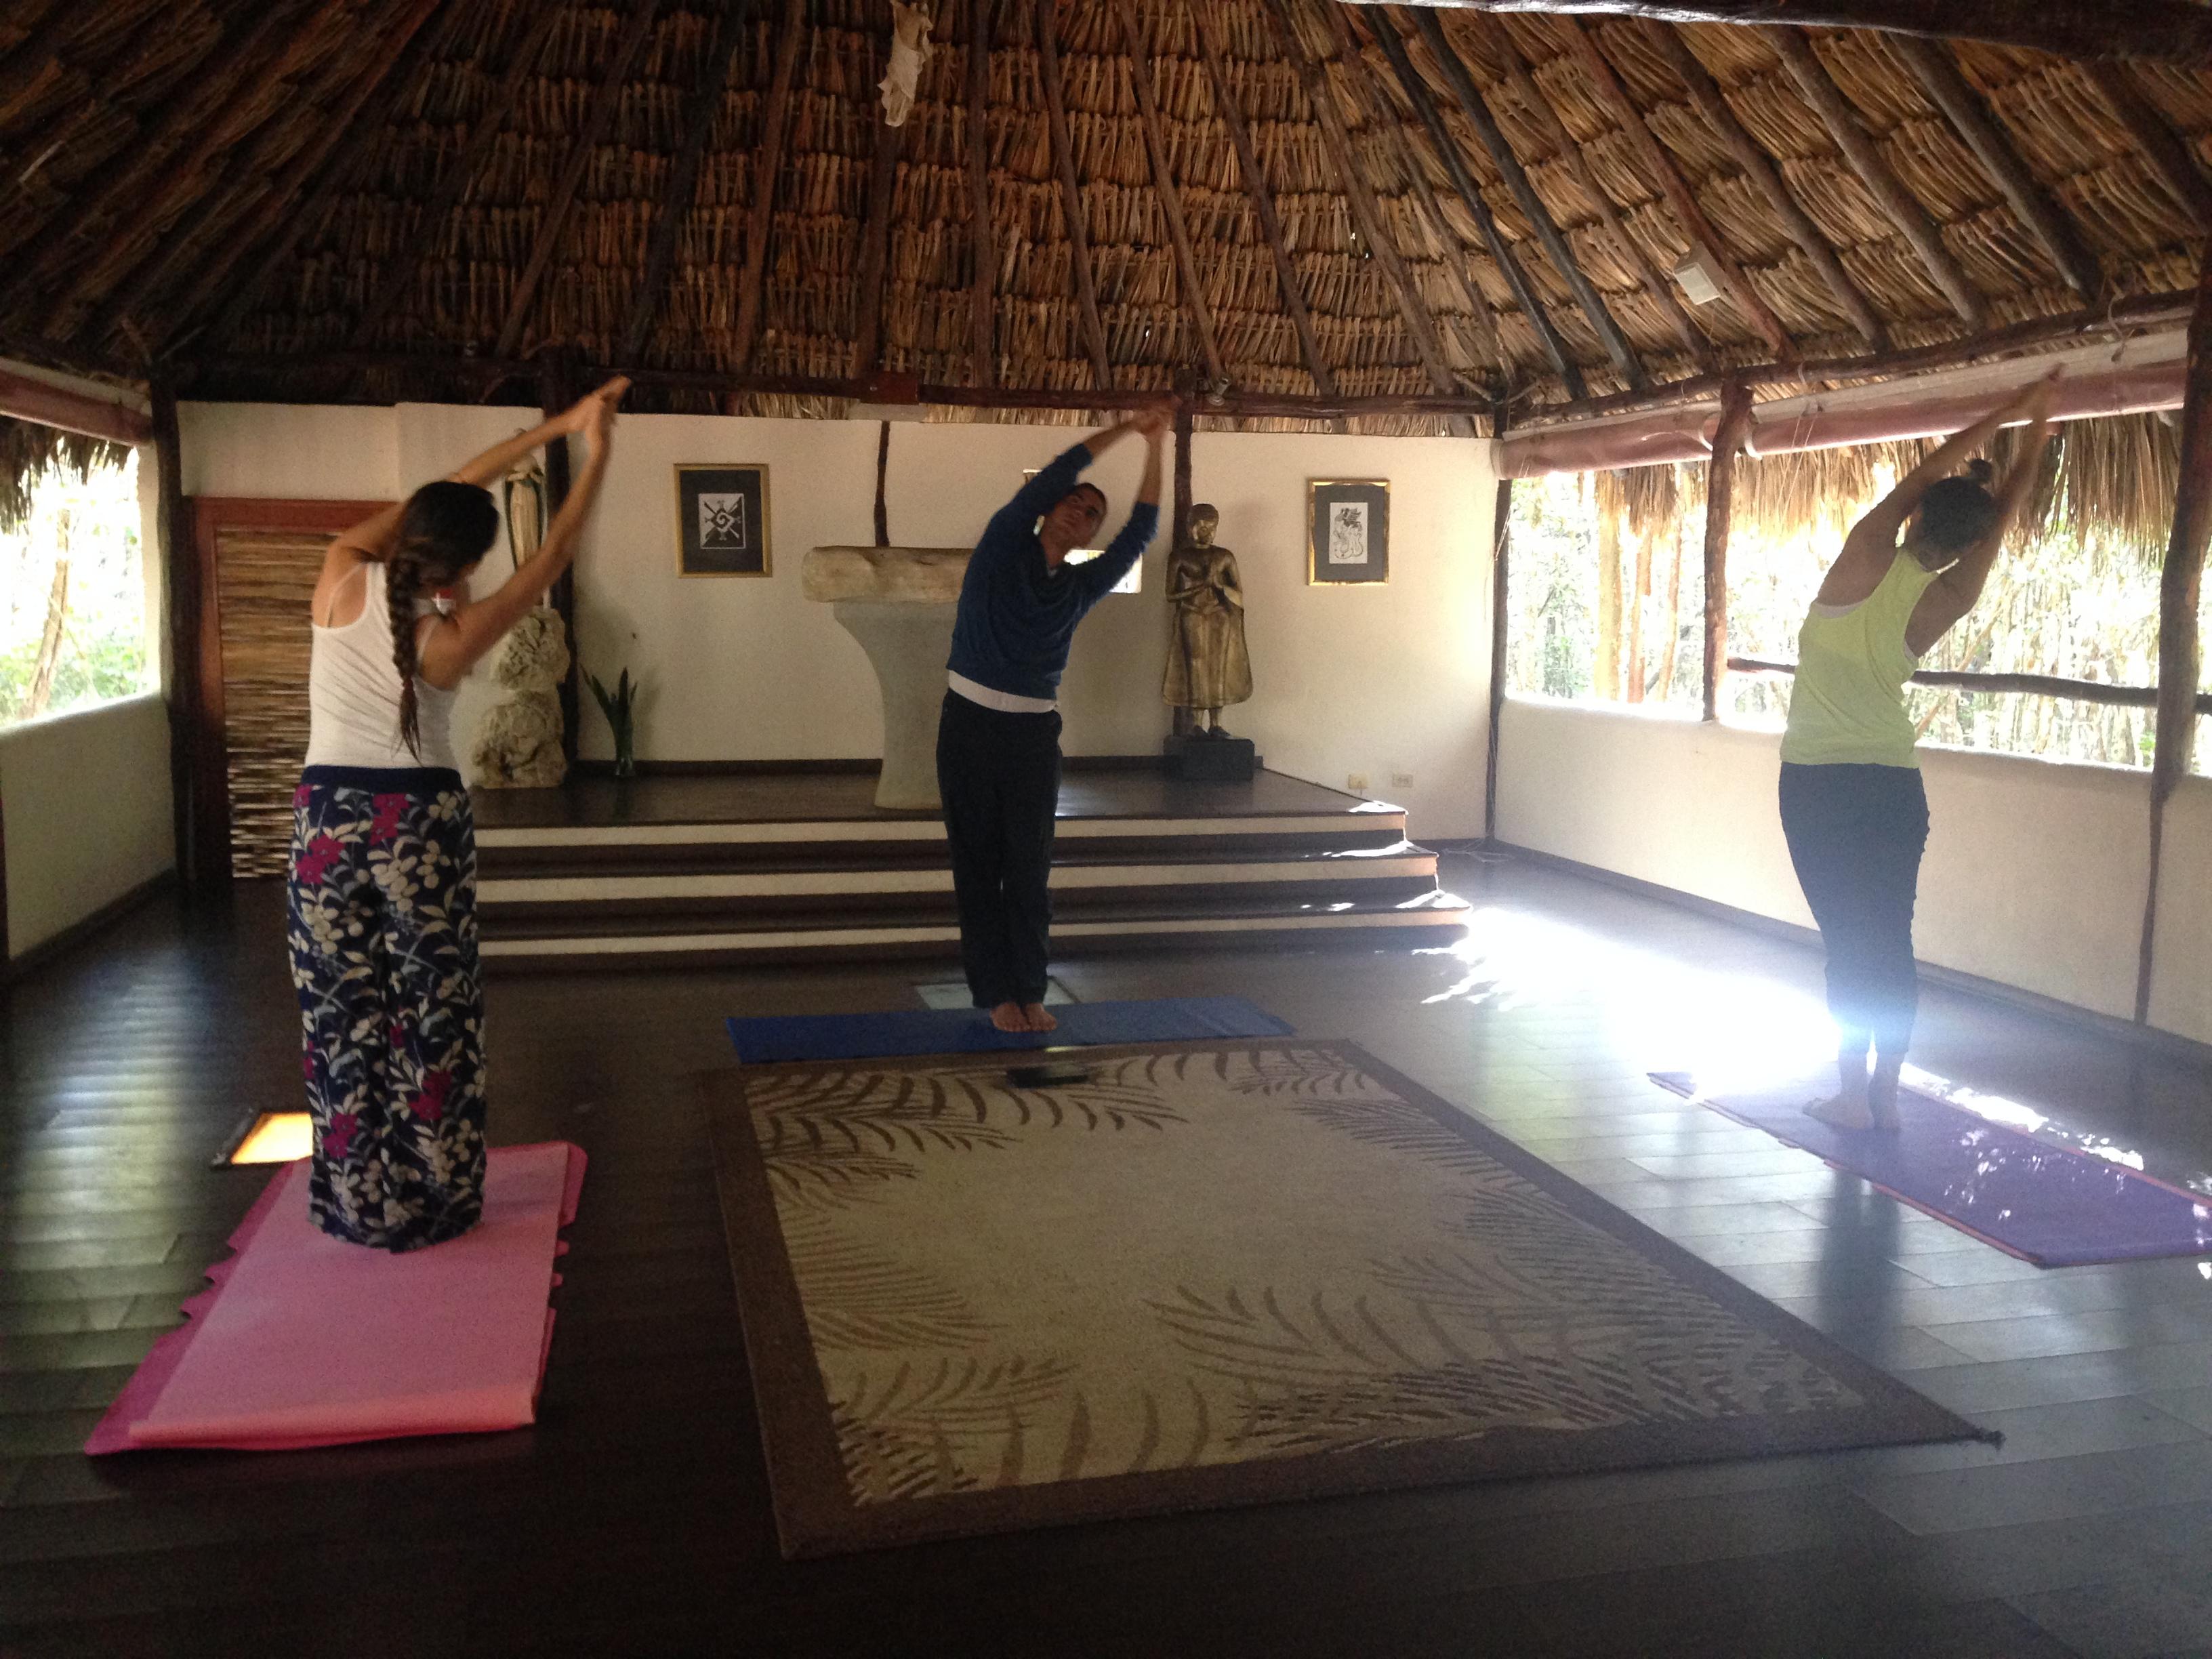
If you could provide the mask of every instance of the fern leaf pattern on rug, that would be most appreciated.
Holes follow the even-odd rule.
[[[1293,1044],[1127,1054],[1096,1062],[1089,1082],[1035,1091],[1011,1086],[1001,1060],[960,1057],[920,1066],[787,1068],[746,1085],[746,1101],[852,1502],[858,1505],[1289,1457],[1476,1443],[1506,1431],[1566,1438],[1640,1426],[1850,1411],[1864,1403],[1849,1382],[1489,1154],[1462,1127],[1380,1082],[1339,1048]]]

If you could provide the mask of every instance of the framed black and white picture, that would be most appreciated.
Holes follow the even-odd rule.
[[[680,575],[688,576],[769,576],[771,573],[768,516],[768,470],[765,465],[678,465],[675,467]]]
[[[1389,575],[1389,483],[1382,480],[1323,481],[1310,481],[1309,511],[1310,584],[1382,583]]]

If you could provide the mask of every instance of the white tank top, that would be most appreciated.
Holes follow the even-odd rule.
[[[309,686],[310,732],[305,765],[400,769],[434,768],[459,770],[449,738],[450,714],[456,694],[416,679],[421,757],[406,747],[399,731],[400,681],[395,665],[384,566],[364,562],[366,589],[362,613],[354,622],[337,628],[313,624]],[[417,618],[434,612],[428,601],[417,599]]]

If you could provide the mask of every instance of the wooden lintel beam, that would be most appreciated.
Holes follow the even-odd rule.
[[[887,272],[890,226],[898,165],[907,128],[887,125],[878,110],[875,123],[876,141],[863,223],[856,294],[855,372],[863,378],[872,374],[881,364],[881,314]]]
[[[1621,217],[1618,208],[1538,82],[1508,30],[1494,18],[1480,13],[1470,14],[1485,32],[1485,40],[1503,64],[1506,85],[1519,100],[1594,204],[1605,230],[1628,268],[1640,279],[1648,295],[1662,308],[1681,343],[1701,368],[1710,369],[1716,364],[1711,344],[1686,311],[1669,276],[1657,270]]]
[[[1207,301],[1183,214],[1152,79],[1150,45],[1131,0],[1114,0],[1127,51],[1125,62],[1137,103],[1140,124],[1156,189],[1170,234],[1185,303],[1193,321],[1210,376],[1217,386],[1229,380],[1218,348],[1211,307]]]
[[[1660,143],[1591,34],[1570,16],[1558,20],[1573,56],[1600,102],[1613,117],[1673,208],[1686,241],[1752,328],[1761,336],[1778,357],[1789,357],[1794,349],[1785,326],[1726,251],[1675,162]]]
[[[1465,64],[1449,41],[1432,8],[1414,8],[1412,15],[1452,95],[1557,270],[1572,293],[1614,364],[1632,387],[1648,384],[1649,378],[1608,307],[1577,263],[1549,210],[1536,191]],[[1449,147],[1448,163],[1462,171],[1463,164],[1441,118],[1431,120],[1436,106],[1400,40],[1383,48],[1441,147]],[[1387,14],[1377,14],[1375,31],[1378,42],[1398,38]]]
[[[757,339],[775,205],[788,135],[791,91],[799,52],[810,32],[805,21],[806,0],[786,0],[778,27],[776,54],[769,92],[763,110],[750,178],[744,264],[740,273],[738,310],[732,331],[732,358],[740,372],[750,368]]]
[[[1887,329],[1817,225],[1794,198],[1769,155],[1739,118],[1716,81],[1676,29],[1662,25],[1646,24],[1640,33],[1684,83],[1692,102],[1753,185],[1773,210],[1869,349],[1881,351],[1890,344]]]
[[[131,446],[147,442],[155,434],[151,418],[124,403],[88,394],[0,368],[0,416],[33,422],[68,431]]]
[[[1794,28],[1771,27],[1761,31],[1850,166],[1887,216],[1917,253],[1935,284],[1972,330],[1986,326],[1986,306],[1942,240],[1936,223],[1888,166],[1859,113],[1833,80],[1806,36]]]
[[[967,47],[966,170],[969,212],[969,278],[971,375],[979,386],[996,383],[995,317],[996,258],[989,178],[990,47],[993,0],[967,0],[969,37]]]
[[[2094,302],[2103,289],[2099,264],[2069,217],[2032,173],[1978,94],[1969,85],[1946,47],[1917,36],[1898,36],[1890,44],[1962,140],[1972,150],[2017,216],[2044,247],[2067,283],[2084,302]]]
[[[1055,172],[1059,182],[1079,312],[1097,390],[1111,391],[1113,381],[1109,349],[1097,301],[1088,232],[1066,114],[1057,44],[1056,0],[1035,0],[1035,27],[1041,83]]]
[[[1320,395],[1333,398],[1337,392],[1334,376],[1326,362],[1294,264],[1290,257],[1281,222],[1255,147],[1236,99],[1208,12],[1212,0],[1186,0],[1209,81],[1215,106],[1222,117],[1237,154],[1241,175],[1275,268],[1279,290],[1296,332],[1308,370]]]
[[[2197,70],[2212,65],[2212,15],[2191,0],[2062,0],[2038,6],[2024,0],[1415,0],[1416,3],[1468,5],[1489,11],[1632,17],[1667,23],[1704,22],[1752,26],[1784,23],[1800,27],[1864,28],[1933,38],[1970,40],[2087,61],[2130,58],[2170,62]]]
[[[513,292],[507,317],[498,339],[495,355],[503,358],[513,355],[534,307],[540,284],[565,235],[568,217],[593,152],[604,140],[618,109],[633,68],[649,36],[660,0],[634,0],[628,21],[608,62],[584,127],[573,144],[543,214],[532,252]]]
[[[1752,421],[1753,400],[1748,386],[1732,382],[1723,392],[1722,410],[1708,465],[1704,562],[1705,645],[1702,718],[1708,723],[1718,720],[1720,692],[1728,665],[1727,641],[1728,610],[1727,559],[1732,520],[1735,467]]]
[[[2084,63],[2080,66],[2136,145],[2158,179],[2193,219],[2199,232],[2212,231],[2212,186],[2197,164],[2144,95],[2132,72],[2121,64]]]
[[[642,357],[681,240],[684,219],[691,209],[704,156],[751,0],[723,0],[717,10],[697,82],[684,113],[684,135],[657,211],[644,267],[620,340],[617,356],[621,362],[635,363]]]

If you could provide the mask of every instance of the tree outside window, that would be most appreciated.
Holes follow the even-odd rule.
[[[59,453],[28,477],[13,504],[20,509],[12,523],[0,517],[0,726],[141,692],[153,684],[136,452],[125,451],[120,464],[97,458],[79,467]]]

